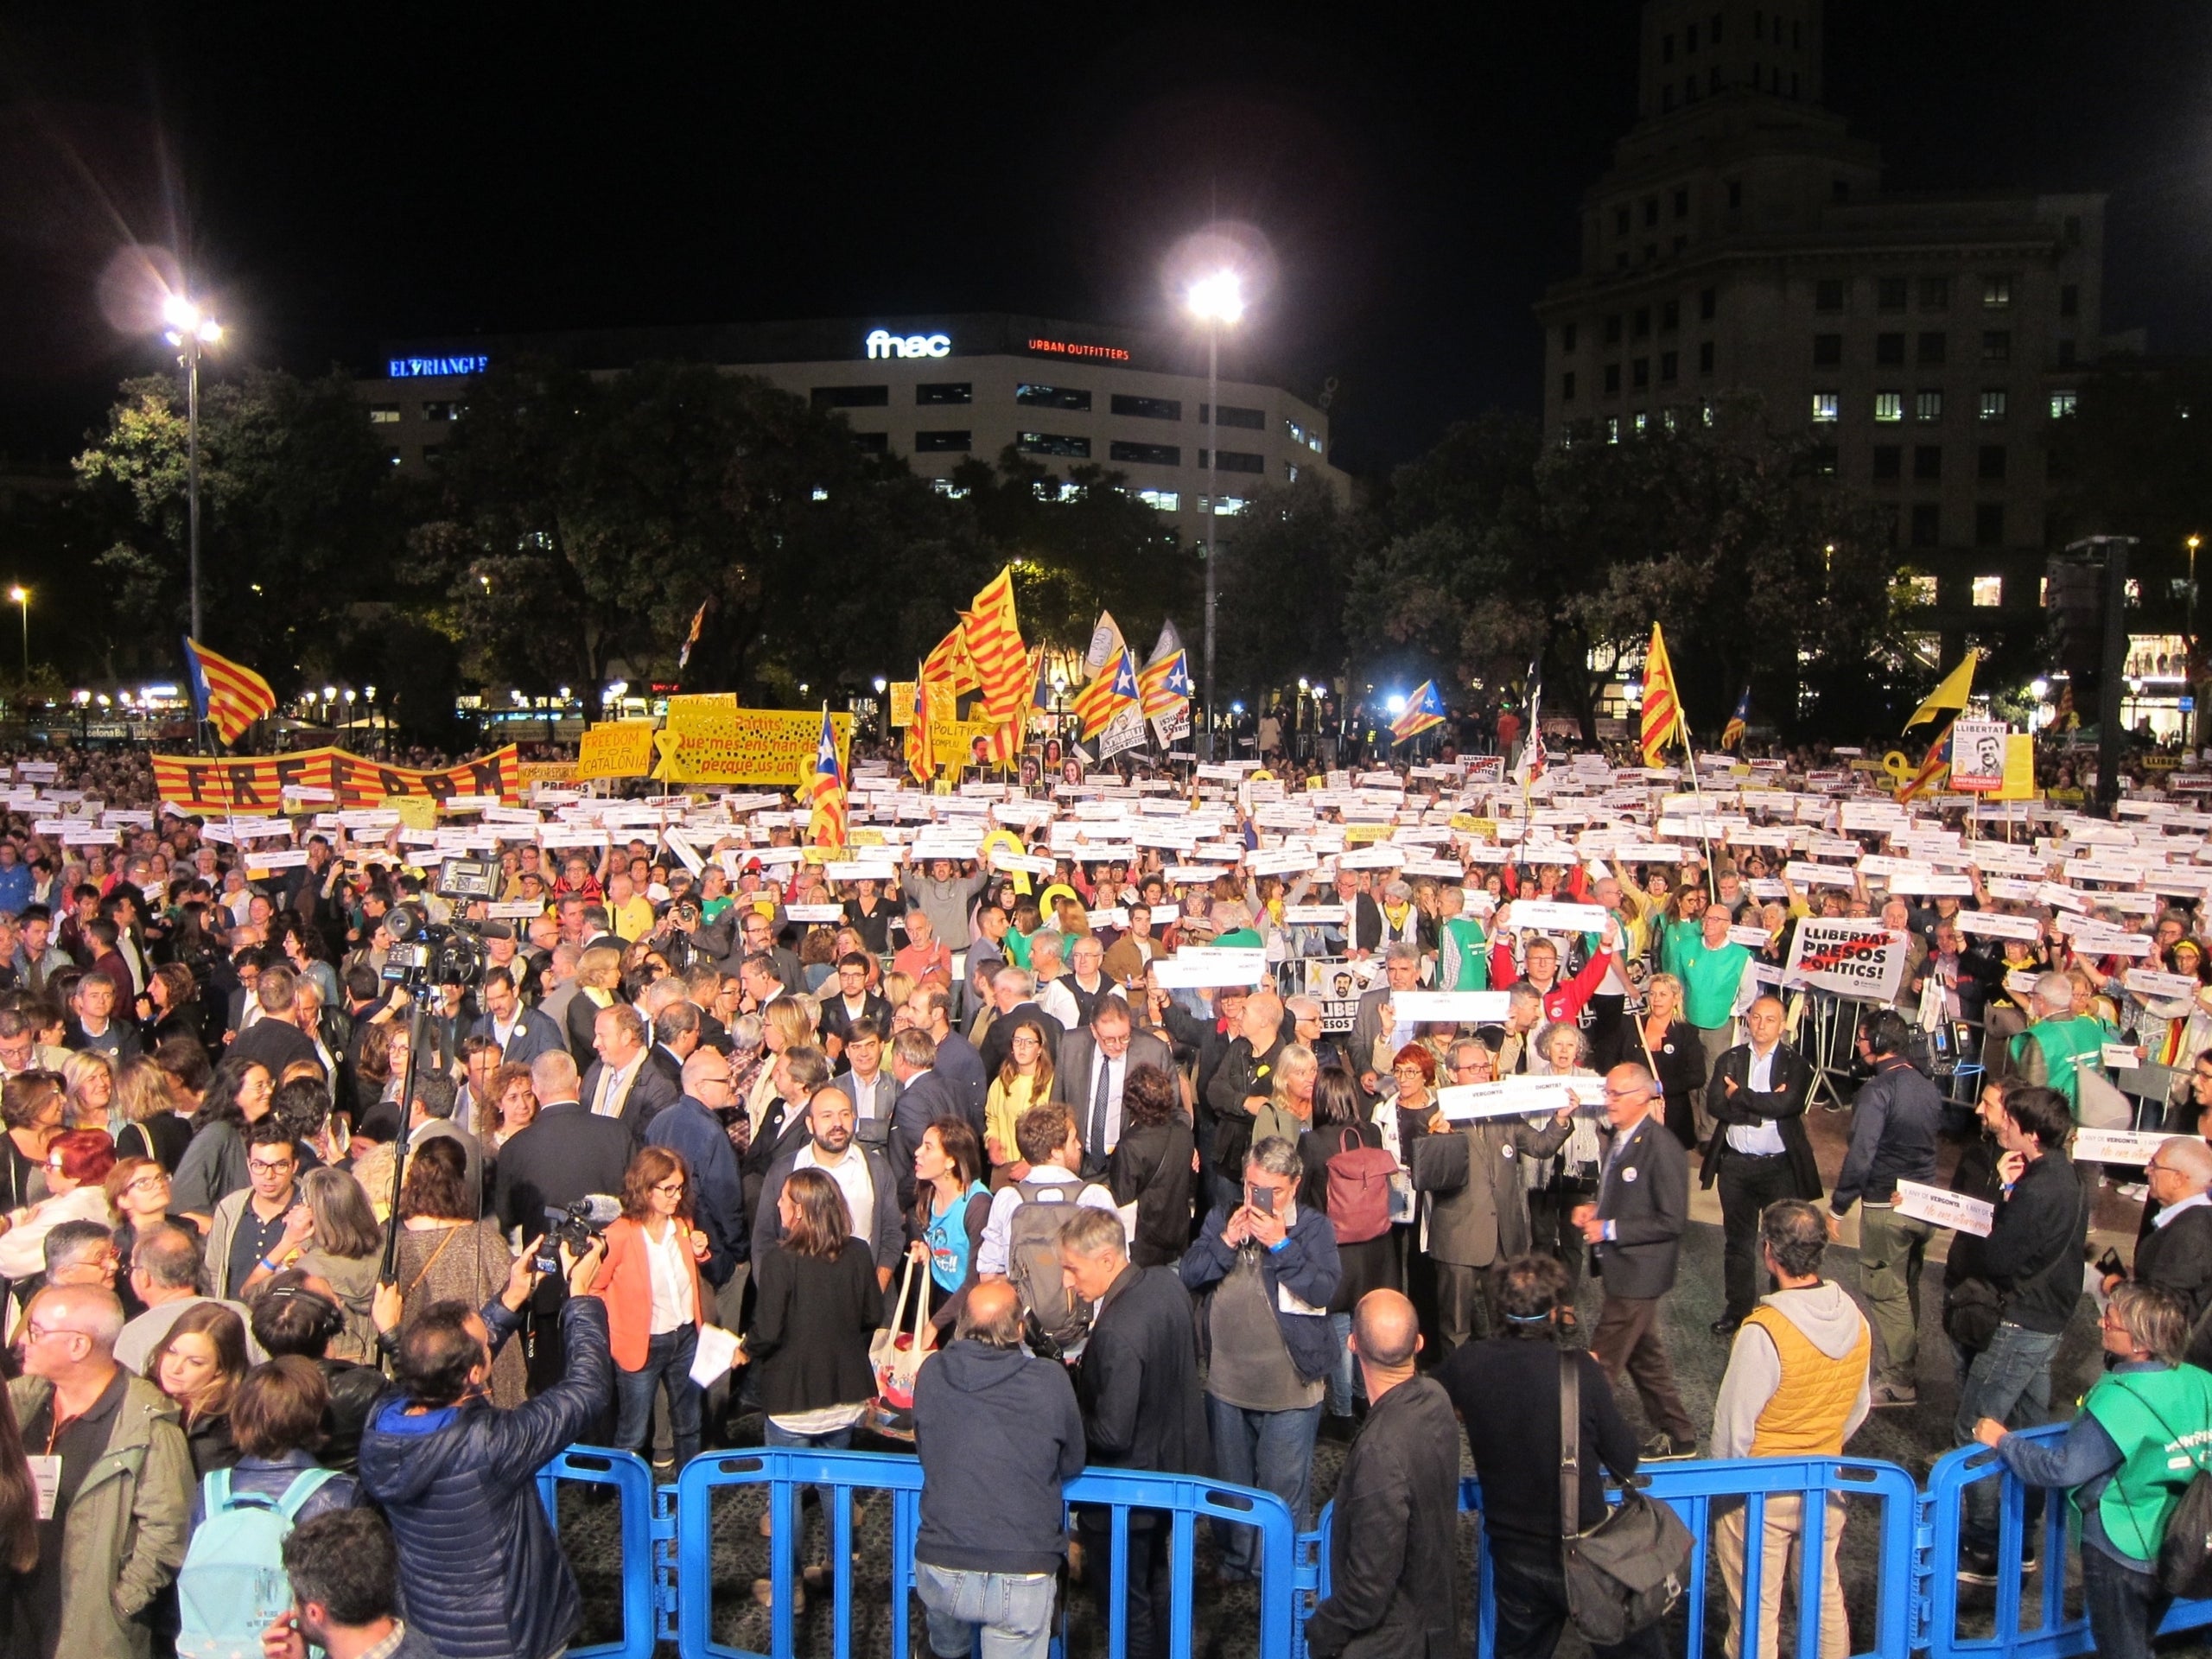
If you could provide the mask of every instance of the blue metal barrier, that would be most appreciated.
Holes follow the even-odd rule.
[[[2023,1570],[2027,1489],[1989,1448],[1974,1446],[1948,1452],[1932,1468],[1922,1503],[1921,1535],[1926,1541],[1927,1603],[1924,1641],[1932,1659],[2007,1655],[2021,1659],[2052,1659],[2094,1650],[2085,1612],[2069,1617],[2066,1609],[2070,1505],[2066,1492],[2050,1492],[2044,1508],[2035,1624],[2022,1628],[2029,1573]],[[1998,1559],[1992,1634],[1985,1638],[1961,1635],[1961,1598],[1958,1574],[1961,1524],[1967,1489],[1990,1478],[2001,1481],[1998,1496]],[[2212,1600],[2176,1602],[2159,1628],[2162,1634],[2212,1626]],[[2058,1423],[2018,1432],[2032,1440],[2062,1439],[2069,1426]]]
[[[888,1586],[891,1654],[910,1654],[914,1546],[920,1525],[921,1467],[912,1458],[866,1452],[766,1448],[699,1456],[684,1466],[677,1483],[675,1509],[677,1640],[681,1659],[794,1659],[795,1553],[788,1545],[801,1521],[800,1491],[810,1484],[827,1489],[831,1497],[830,1559],[834,1577],[835,1659],[852,1656],[852,1529],[849,1498],[853,1493],[887,1492],[893,1506]],[[1172,1587],[1170,1659],[1191,1659],[1197,1522],[1200,1516],[1253,1526],[1258,1530],[1262,1590],[1259,1600],[1258,1659],[1294,1659],[1298,1648],[1298,1552],[1292,1517],[1281,1499],[1270,1493],[1199,1479],[1096,1468],[1065,1485],[1068,1505],[1110,1509],[1110,1583],[1108,1659],[1124,1659],[1129,1512],[1165,1511],[1171,1518],[1169,1548]],[[712,1495],[720,1487],[766,1485],[770,1522],[771,1649],[766,1657],[713,1641]]]
[[[578,1446],[559,1454],[539,1469],[537,1478],[542,1503],[557,1535],[559,1528],[558,1487],[562,1481],[612,1486],[618,1496],[621,1545],[623,1637],[619,1643],[569,1647],[571,1659],[651,1659],[659,1636],[656,1615],[660,1603],[655,1560],[655,1492],[649,1466],[633,1452]]]
[[[1772,1497],[1796,1497],[1802,1501],[1798,1653],[1816,1653],[1821,1602],[1821,1565],[1830,1497],[1874,1499],[1881,1504],[1874,1641],[1857,1652],[1893,1659],[1916,1645],[1912,1626],[1916,1580],[1913,1554],[1917,1491],[1908,1471],[1892,1464],[1857,1459],[1772,1459],[1666,1464],[1637,1478],[1641,1490],[1675,1509],[1697,1541],[1683,1599],[1688,1622],[1685,1653],[1703,1653],[1715,1502],[1739,1497],[1745,1510],[1744,1607],[1742,1659],[1776,1659],[1759,1649],[1757,1613],[1765,1565],[1760,1547],[1766,1506]],[[1476,1559],[1477,1656],[1489,1655],[1494,1649],[1496,1610],[1486,1537]],[[1329,1548],[1334,1504],[1323,1512],[1318,1534],[1319,1594],[1330,1594]],[[1467,1477],[1460,1481],[1460,1510],[1480,1513],[1480,1482]]]

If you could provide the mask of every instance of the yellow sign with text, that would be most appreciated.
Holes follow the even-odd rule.
[[[595,723],[582,736],[575,776],[582,780],[645,777],[651,772],[654,758],[653,723],[647,720]]]
[[[887,693],[889,704],[889,722],[893,728],[905,728],[912,724],[916,702],[915,682],[892,682]]]
[[[679,722],[672,708],[670,725],[655,736],[660,756],[652,776],[672,784],[754,784],[795,790],[812,776],[823,716],[817,711],[734,710],[718,719],[690,713]],[[849,764],[854,722],[850,714],[834,714],[830,716],[842,766]]]
[[[998,723],[989,720],[947,720],[940,723],[933,718],[929,731],[931,763],[938,766],[957,768],[988,763],[977,759],[972,746],[980,739],[988,746],[998,729]]]
[[[2031,734],[2007,734],[2002,785],[1989,798],[1995,801],[2026,801],[2035,798],[2034,756],[2034,739]]]

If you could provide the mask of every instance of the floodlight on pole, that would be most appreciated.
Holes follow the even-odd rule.
[[[1204,421],[1211,429],[1207,453],[1208,491],[1205,501],[1205,575],[1204,632],[1203,699],[1205,713],[1200,758],[1210,762],[1214,757],[1213,739],[1217,601],[1216,524],[1221,509],[1218,484],[1218,343],[1222,328],[1239,322],[1245,310],[1241,282],[1235,271],[1218,270],[1192,281],[1186,292],[1186,305],[1192,316],[1207,327],[1209,397]]]
[[[203,347],[219,343],[224,334],[221,326],[186,296],[173,293],[167,296],[161,308],[167,341],[179,351],[179,363],[186,370],[188,397],[188,485],[189,620],[191,636],[196,639],[203,637],[200,569],[199,394],[200,361]]]

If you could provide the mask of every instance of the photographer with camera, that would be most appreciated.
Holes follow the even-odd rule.
[[[559,1313],[566,1375],[539,1395],[509,1410],[486,1399],[495,1352],[517,1330],[538,1284],[539,1238],[516,1260],[504,1290],[479,1312],[459,1301],[434,1302],[401,1327],[398,1286],[379,1287],[375,1320],[392,1348],[395,1383],[372,1414],[359,1452],[361,1488],[386,1514],[397,1547],[408,1622],[442,1654],[498,1653],[520,1659],[547,1659],[573,1642],[582,1619],[581,1594],[537,1492],[536,1473],[547,1459],[585,1434],[607,1409],[613,1391],[607,1305],[589,1290],[605,1251],[597,1239],[580,1255],[560,1243],[557,1257],[570,1295]]]

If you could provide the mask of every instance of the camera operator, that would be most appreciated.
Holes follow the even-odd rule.
[[[701,908],[697,901],[688,894],[675,900],[655,928],[646,936],[645,943],[664,957],[672,972],[679,975],[687,973],[699,950],[695,937],[701,925]]]

